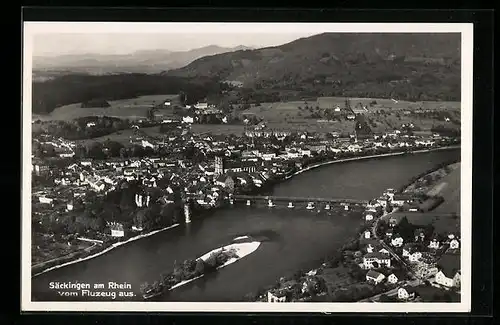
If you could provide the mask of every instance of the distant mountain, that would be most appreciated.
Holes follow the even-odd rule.
[[[400,33],[323,33],[291,42],[280,46],[248,50],[235,51],[201,58],[181,68],[168,71],[166,75],[192,78],[203,76],[216,76],[221,80],[240,81],[246,86],[261,88],[297,89],[301,87],[307,87],[307,83],[325,84],[325,80],[338,86],[348,89],[358,88],[375,89],[370,85],[376,85],[393,83],[410,84],[417,91],[424,86],[437,86],[437,91],[456,92],[460,87],[460,34]]]
[[[222,47],[214,45],[210,45],[202,48],[179,52],[174,52],[166,50],[142,50],[130,54],[116,55],[106,55],[89,53],[83,54],[73,54],[57,56],[33,56],[33,70],[39,74],[45,71],[60,71],[61,73],[76,72],[94,74],[136,73],[157,73],[168,70],[182,67],[201,57],[240,50],[249,48],[241,45],[233,48]]]

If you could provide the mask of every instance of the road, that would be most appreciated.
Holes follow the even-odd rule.
[[[377,229],[379,221],[382,219],[386,218],[390,215],[399,211],[400,210],[396,208],[391,212],[383,215],[376,220],[372,228],[372,233],[374,237],[374,238],[378,240],[382,246],[384,248],[390,253],[392,257],[408,270],[411,275],[420,280],[413,271],[410,265],[405,261],[398,255],[393,251],[392,247],[386,244],[383,240],[378,237],[376,229]]]

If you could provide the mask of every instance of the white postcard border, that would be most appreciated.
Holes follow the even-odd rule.
[[[286,312],[351,313],[382,312],[387,313],[470,312],[471,304],[472,184],[472,120],[473,24],[469,23],[308,23],[135,23],[85,22],[25,22],[23,34],[23,71],[22,144],[23,163],[22,168],[22,220],[21,311],[27,311],[128,312]],[[328,32],[387,33],[461,33],[462,40],[461,65],[461,136],[461,268],[462,272],[461,295],[461,302],[456,303],[287,303],[276,304],[252,302],[248,303],[184,302],[31,302],[31,125],[31,100],[33,36],[37,34],[57,33],[153,33],[170,32],[180,30],[184,33],[270,33],[288,33],[299,32],[303,33],[306,28],[313,34]],[[182,25],[182,29],[171,28],[175,25]]]

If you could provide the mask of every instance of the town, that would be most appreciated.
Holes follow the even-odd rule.
[[[387,132],[377,133],[372,131],[365,116],[366,108],[345,110],[337,107],[343,119],[356,121],[355,126],[349,133],[292,131],[269,128],[264,120],[243,119],[244,133],[238,134],[195,133],[192,127],[200,123],[211,123],[214,128],[228,123],[228,117],[211,105],[199,103],[187,108],[194,113],[167,119],[151,108],[148,118],[131,121],[112,117],[96,116],[77,119],[74,123],[49,124],[43,131],[34,132],[32,143],[32,264],[32,273],[39,273],[58,265],[95,254],[131,238],[202,218],[204,213],[231,205],[237,195],[264,195],[275,184],[305,170],[333,162],[382,155],[400,155],[460,146],[460,137],[444,128],[428,132],[418,132],[410,122]],[[406,221],[386,218],[395,211],[426,212],[443,202],[441,196],[402,193],[402,189],[389,191],[366,205],[360,239],[356,243],[356,249],[345,250],[339,260],[363,271],[363,280],[375,287],[373,296],[380,300],[406,300],[415,298],[414,284],[426,282],[445,287],[457,287],[459,282],[458,262],[459,234],[435,234],[425,229],[416,229]],[[314,297],[321,297],[325,292],[317,280],[317,270],[303,277],[305,285],[293,295],[296,285],[284,285],[279,289],[269,290],[265,299],[270,302],[303,299],[307,288],[311,288]],[[127,133],[126,141],[87,142],[89,138],[107,136],[105,132]],[[152,135],[142,130],[159,126],[160,134]],[[439,260],[447,265],[437,270]],[[164,101],[162,106],[170,106],[170,101]],[[349,299],[361,300],[351,294]]]

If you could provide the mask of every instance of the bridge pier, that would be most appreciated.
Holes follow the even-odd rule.
[[[347,211],[349,210],[349,205],[347,204],[345,205],[344,206],[344,210]]]
[[[310,210],[314,209],[314,203],[312,202],[308,202],[307,207],[306,205],[306,209]]]
[[[187,224],[191,222],[191,213],[189,205],[187,204],[188,203],[184,204],[184,211],[185,223]]]
[[[293,202],[289,202],[288,204],[288,208],[294,208]]]
[[[326,210],[330,210],[331,206],[330,208],[330,204],[326,204],[325,209]]]
[[[229,198],[229,203],[232,205],[234,205],[234,199],[233,198]]]
[[[268,199],[268,207],[274,207],[275,206],[272,200],[270,199]]]
[[[246,203],[247,206],[250,206],[251,205],[251,201],[249,200],[247,200]]]

